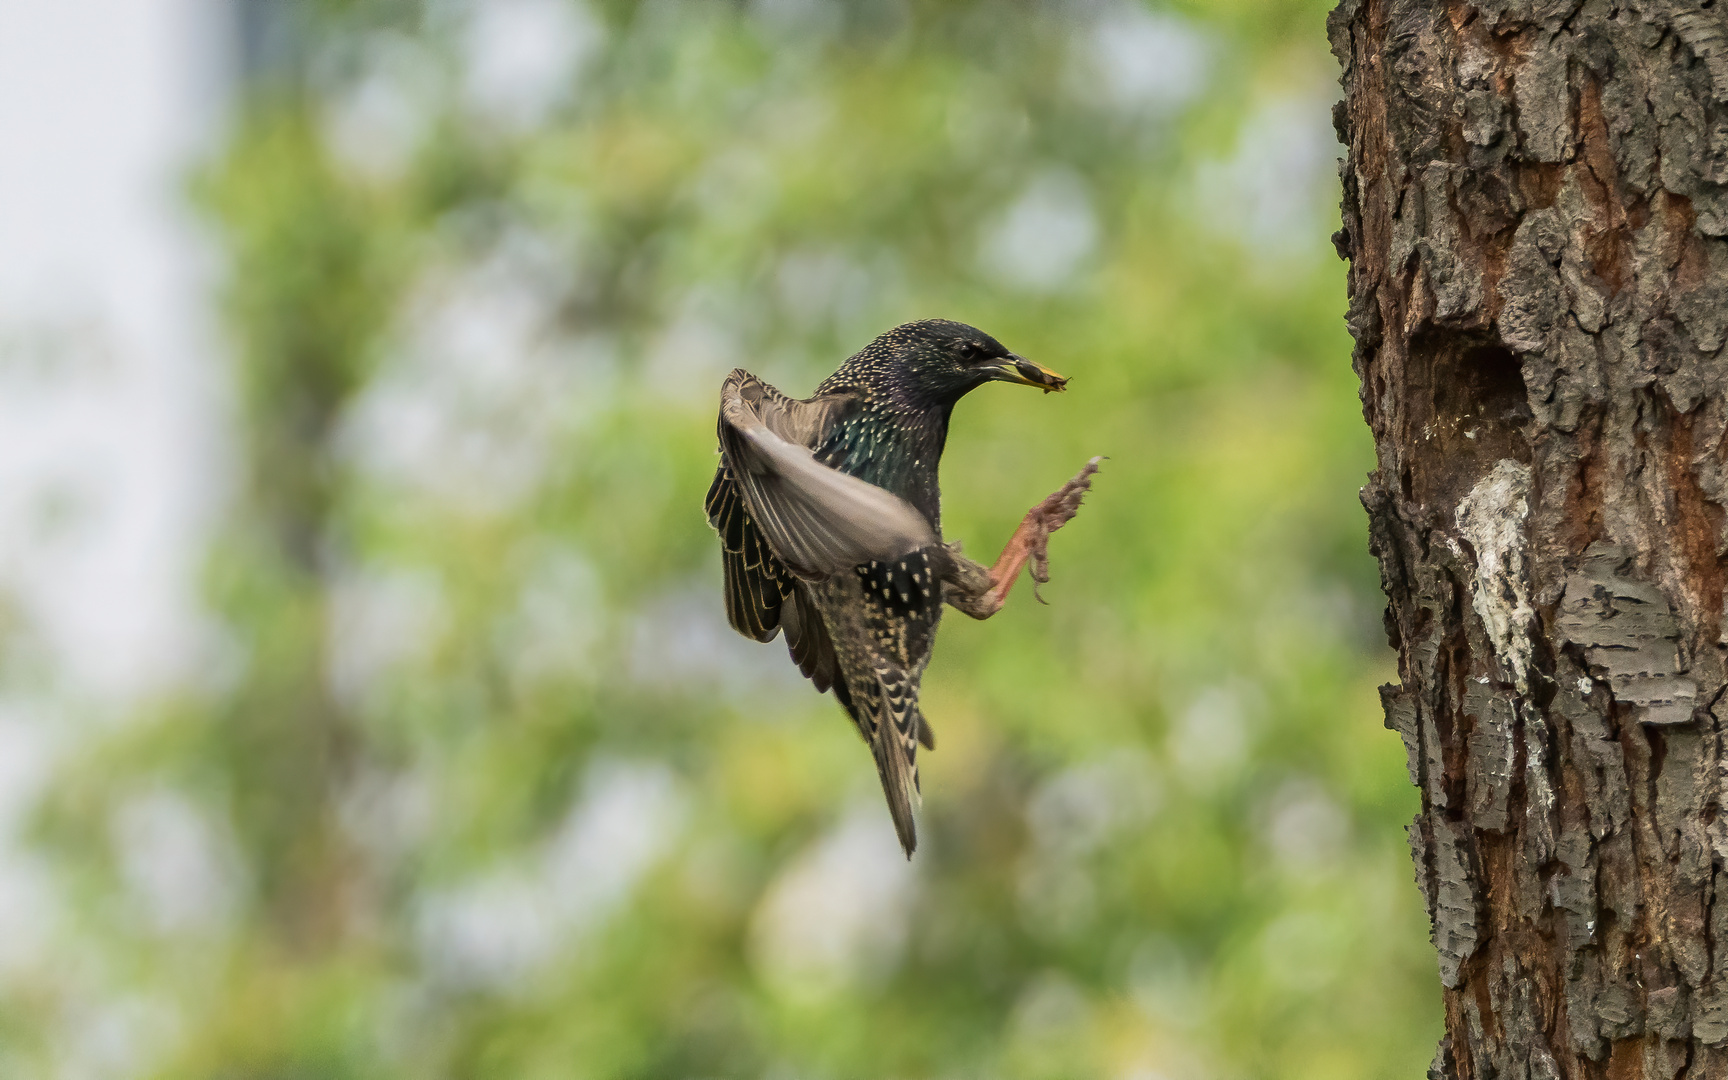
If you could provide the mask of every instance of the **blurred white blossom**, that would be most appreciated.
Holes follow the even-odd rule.
[[[1339,148],[1332,130],[1330,111],[1335,92],[1331,87],[1271,97],[1259,103],[1243,122],[1233,155],[1222,161],[1201,162],[1195,174],[1194,197],[1202,222],[1241,241],[1262,257],[1300,257],[1311,251],[1337,196],[1334,163]]]
[[[751,922],[751,953],[758,970],[779,991],[799,1000],[823,1000],[859,983],[886,977],[896,966],[906,938],[916,883],[915,870],[904,856],[880,806],[856,807],[831,831],[788,865],[766,892]]]
[[[584,2],[577,0],[483,0],[473,5],[465,39],[465,89],[468,100],[485,121],[520,133],[540,123],[574,83],[584,63],[598,51],[605,39],[605,28]]]
[[[558,829],[538,849],[444,889],[429,892],[421,902],[417,925],[421,952],[435,972],[455,983],[508,988],[559,957],[568,943],[601,927],[627,898],[643,875],[666,853],[683,829],[688,803],[677,778],[663,764],[599,758],[590,762],[578,797]]]
[[[112,843],[134,907],[150,928],[160,933],[196,932],[204,935],[224,929],[234,912],[243,886],[239,860],[225,831],[182,794],[163,788],[136,795],[121,804],[112,822]]]
[[[986,271],[1005,283],[1030,292],[1050,292],[1068,284],[1097,246],[1100,229],[1085,181],[1071,170],[1051,168],[1033,178],[987,234],[979,257]]]
[[[1107,4],[1074,40],[1071,78],[1084,95],[1124,110],[1173,110],[1198,96],[1204,89],[1211,51],[1210,42],[1188,20],[1171,13],[1148,10],[1135,2]]]

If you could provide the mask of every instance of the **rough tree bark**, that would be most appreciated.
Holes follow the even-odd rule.
[[[1379,467],[1362,493],[1389,603],[1386,621],[1403,684],[1383,689],[1387,722],[1403,737],[1423,806],[1409,833],[1439,959],[1447,1030],[1430,1075],[1475,1078],[1728,1076],[1728,769],[1723,558],[1728,549],[1728,355],[1728,20],[1715,0],[1483,0],[1479,3],[1343,0],[1329,22],[1347,96],[1336,116],[1347,147],[1340,252],[1351,259],[1349,319],[1364,410],[1376,441]]]

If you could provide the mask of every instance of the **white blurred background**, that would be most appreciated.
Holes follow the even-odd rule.
[[[43,638],[45,674],[112,705],[182,676],[196,651],[191,585],[203,530],[223,486],[215,330],[208,300],[215,275],[213,249],[186,205],[188,170],[220,135],[227,91],[237,71],[238,9],[219,0],[7,0],[0,4],[0,134],[7,151],[0,173],[0,438],[0,590]]]

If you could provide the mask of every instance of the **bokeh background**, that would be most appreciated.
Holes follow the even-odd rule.
[[[654,0],[7,0],[0,4],[0,1072],[7,1077],[1346,1078],[1419,1076],[1439,1033],[1436,974],[1401,829],[1418,804],[1374,693],[1393,673],[1356,490],[1371,462],[1342,325],[1344,271],[1333,252],[1336,70],[1323,42],[1324,0]],[[958,409],[944,466],[945,524],[979,558],[1091,454],[1110,455],[1082,516],[1055,539],[1047,608],[1026,587],[988,624],[950,616],[924,687],[940,748],[924,758],[923,848],[900,857],[868,754],[834,703],[809,691],[783,653],[736,637],[723,621],[717,548],[699,509],[713,470],[716,387],[739,364],[798,395],[888,325],[929,315],[969,320],[1074,381],[1062,397],[987,386]]]

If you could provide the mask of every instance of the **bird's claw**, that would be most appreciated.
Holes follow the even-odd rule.
[[[1093,457],[1077,475],[1027,513],[992,567],[985,567],[962,556],[958,542],[946,545],[950,564],[944,573],[944,600],[974,619],[987,619],[1000,610],[1019,573],[1029,562],[1036,596],[1036,585],[1049,582],[1048,547],[1049,535],[1074,517],[1103,457]]]
[[[1048,536],[1074,518],[1103,458],[1099,456],[1089,460],[1079,473],[1028,513],[1023,523],[1027,530],[1026,541],[1035,598],[1042,604],[1046,604],[1036,586],[1049,582]]]
[[[1089,460],[1078,474],[1033,509],[1049,531],[1055,531],[1074,517],[1080,507],[1083,496],[1090,488],[1091,478],[1098,470],[1103,457],[1099,456]]]

